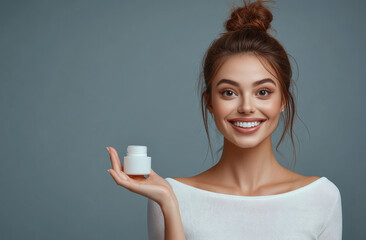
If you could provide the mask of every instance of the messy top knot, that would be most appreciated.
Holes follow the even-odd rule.
[[[226,21],[226,29],[228,32],[233,31],[239,31],[248,28],[266,32],[270,28],[270,24],[273,19],[273,15],[268,9],[267,7],[263,6],[262,2],[272,2],[270,1],[257,1],[252,3],[248,3],[244,0],[244,7],[235,8],[232,10],[230,19]]]

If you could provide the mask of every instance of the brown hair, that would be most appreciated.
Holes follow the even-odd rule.
[[[244,6],[231,9],[231,17],[225,24],[226,32],[222,33],[220,37],[214,40],[206,52],[203,59],[201,68],[202,68],[199,79],[199,88],[201,104],[201,110],[212,158],[213,157],[207,119],[207,106],[211,99],[211,86],[214,77],[227,58],[235,54],[242,54],[247,53],[254,54],[261,62],[265,61],[272,67],[278,77],[280,83],[281,93],[281,101],[284,97],[286,103],[286,107],[284,113],[284,129],[281,137],[276,147],[276,151],[282,155],[278,150],[278,148],[288,130],[290,130],[290,135],[296,164],[296,151],[292,135],[294,116],[296,114],[295,101],[291,92],[290,88],[294,82],[292,80],[292,71],[288,56],[283,46],[266,31],[272,26],[270,24],[273,18],[272,13],[261,3],[274,1],[258,1],[251,3],[243,0]],[[206,93],[208,97],[208,102],[205,101],[204,94]],[[222,146],[217,152],[223,148]]]

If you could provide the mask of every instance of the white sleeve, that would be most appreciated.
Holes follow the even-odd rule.
[[[339,191],[338,190],[337,198],[328,217],[320,234],[318,238],[318,240],[342,240],[342,211],[341,196]]]
[[[164,240],[164,216],[159,205],[154,201],[148,198],[147,207],[147,215],[148,235],[148,239],[151,240]]]

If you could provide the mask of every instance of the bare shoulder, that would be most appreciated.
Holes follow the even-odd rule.
[[[307,176],[301,175],[293,172],[288,175],[283,179],[273,183],[263,186],[255,192],[247,193],[243,195],[266,195],[283,193],[295,190],[310,184],[317,180],[321,178],[317,176]],[[173,178],[173,179],[182,183],[188,185],[205,190],[215,192],[230,194],[237,194],[236,190],[230,187],[219,184],[215,184],[208,180],[208,178],[201,175],[197,175],[190,177],[177,177]]]
[[[261,193],[264,195],[277,194],[289,192],[306,186],[314,182],[319,179],[321,178],[317,176],[306,176],[293,172],[288,175],[282,177],[270,184],[263,186]]]
[[[312,183],[321,178],[317,176],[307,176],[301,175],[296,173],[295,179],[292,183],[292,186],[293,190],[299,188],[303,187]]]

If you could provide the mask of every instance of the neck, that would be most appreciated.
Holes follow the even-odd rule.
[[[243,192],[254,192],[261,186],[268,184],[274,181],[275,177],[283,175],[285,168],[278,163],[274,155],[270,136],[258,145],[252,148],[240,148],[226,139],[224,141],[223,153],[218,163],[212,169],[216,178],[220,180],[223,185],[230,186]]]

